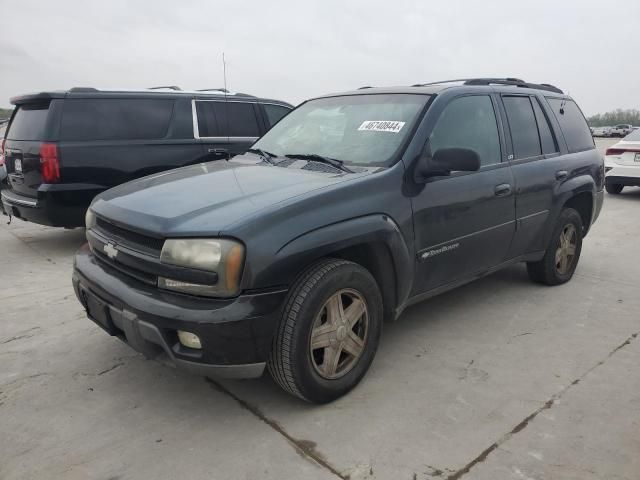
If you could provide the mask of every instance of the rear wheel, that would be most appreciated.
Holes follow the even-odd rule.
[[[527,263],[528,274],[532,280],[549,285],[557,285],[565,283],[571,279],[577,266],[581,251],[583,232],[582,218],[576,210],[571,208],[564,208],[560,215],[549,245],[542,260]]]
[[[605,188],[608,193],[611,194],[619,194],[623,191],[624,186],[620,184],[605,184]]]
[[[345,394],[358,384],[368,369],[376,352],[381,332],[383,313],[381,295],[376,281],[366,269],[355,263],[338,259],[326,259],[312,266],[298,280],[290,292],[280,324],[274,340],[268,368],[273,378],[284,390],[305,400],[316,403],[327,403]]]

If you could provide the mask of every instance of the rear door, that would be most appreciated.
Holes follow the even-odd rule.
[[[34,103],[27,103],[18,105],[11,119],[6,133],[5,150],[5,160],[8,176],[8,183],[11,189],[22,195],[37,198],[37,191],[42,182],[40,155],[41,146],[44,141],[50,140],[52,127],[50,119],[50,106],[54,103],[50,100]]]
[[[194,104],[196,119],[194,123],[194,135],[202,142],[210,160],[226,159],[245,152],[261,135],[265,128],[256,102],[215,99],[217,100],[195,99]]]
[[[88,187],[93,184],[96,192],[142,176],[202,161],[203,156],[202,146],[193,140],[191,108],[189,99],[177,99],[173,96],[157,94],[147,95],[102,94],[90,96],[71,96],[64,101],[60,132],[61,176],[64,183],[81,183]]]
[[[558,128],[555,118],[543,99],[535,95],[520,95],[504,94],[502,98],[513,148],[511,163],[516,185],[516,207],[517,229],[510,253],[511,257],[544,250],[546,238],[545,233],[554,205],[555,196],[559,185],[572,176],[570,155],[564,152],[561,156],[561,138],[557,137]],[[581,141],[585,146],[575,148],[593,148],[593,141],[583,118],[583,129]],[[571,100],[559,99],[556,109],[564,111],[576,106]]]

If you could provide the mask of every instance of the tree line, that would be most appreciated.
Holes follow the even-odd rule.
[[[6,119],[10,118],[11,115],[13,110],[12,109],[8,109],[0,108],[0,120],[2,119]]]
[[[640,126],[640,110],[636,109],[618,109],[616,110],[591,116],[587,118],[588,124],[593,127],[608,126],[613,126],[619,124],[630,124],[636,126]]]

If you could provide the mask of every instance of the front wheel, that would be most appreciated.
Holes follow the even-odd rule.
[[[581,251],[583,234],[583,225],[581,215],[573,208],[564,208],[560,214],[549,245],[541,261],[527,263],[528,274],[533,281],[549,285],[558,285],[568,282],[572,277],[577,266]]]
[[[315,403],[327,403],[345,394],[357,385],[367,371],[375,355],[381,333],[383,312],[381,295],[377,283],[368,270],[355,263],[339,259],[326,259],[310,267],[293,286],[286,303],[280,324],[275,336],[268,368],[275,381],[286,391],[307,401]]]
[[[608,193],[616,195],[621,193],[624,187],[623,185],[619,184],[605,184],[605,188]]]

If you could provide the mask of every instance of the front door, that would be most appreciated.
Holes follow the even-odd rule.
[[[498,126],[495,100],[489,95],[467,95],[453,98],[443,110],[434,127],[426,146],[433,155],[439,148],[459,147],[471,149],[477,152],[481,161],[481,169],[475,172],[452,172],[449,176],[433,177],[413,199],[416,258],[416,277],[413,294],[419,294],[486,270],[503,262],[506,258],[515,230],[515,206],[512,172],[501,147],[501,130]]]

